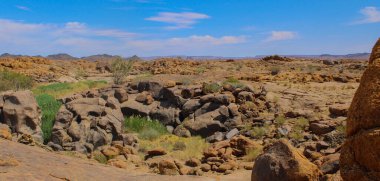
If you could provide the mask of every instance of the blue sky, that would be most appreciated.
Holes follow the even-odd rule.
[[[250,56],[270,54],[287,54],[310,55],[327,53],[332,54],[343,54],[365,52],[370,52],[371,47],[380,35],[380,1],[376,0],[64,0],[0,0],[0,53],[6,53],[36,55],[45,55],[59,53],[67,53],[77,56],[83,56],[106,53],[127,56],[136,54],[142,56],[185,55],[194,56]]]

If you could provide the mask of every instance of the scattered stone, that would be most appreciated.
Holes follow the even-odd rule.
[[[297,150],[292,146],[291,146],[286,140],[282,139],[269,146],[264,149],[264,153],[256,158],[253,168],[251,178],[252,181],[268,181],[277,180],[280,178],[283,180],[319,180],[319,176],[322,175],[317,166],[310,162]]]
[[[165,155],[167,154],[165,150],[161,148],[157,148],[155,149],[154,149],[147,151],[147,154],[152,157],[154,156],[158,156]]]

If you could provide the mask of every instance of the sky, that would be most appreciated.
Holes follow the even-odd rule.
[[[177,55],[196,56],[212,56],[241,57],[272,54],[295,55],[344,54],[370,52],[373,45],[380,36],[380,0],[375,0],[0,0],[0,54],[5,53],[29,55],[45,55],[60,53],[67,53],[77,57],[99,54],[108,54],[126,56],[138,55],[143,57],[152,56],[173,56]]]

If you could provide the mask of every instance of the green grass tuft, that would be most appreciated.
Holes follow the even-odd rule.
[[[51,96],[46,94],[42,94],[37,96],[36,95],[36,99],[38,104],[42,111],[42,123],[41,127],[43,134],[43,138],[45,143],[49,141],[50,140],[53,126],[54,125],[55,117],[61,105],[61,103]]]
[[[17,73],[9,71],[0,71],[0,91],[15,90],[20,90],[29,89],[33,86],[33,82],[32,78],[29,77],[22,74]]]
[[[232,77],[231,77],[229,78],[223,82],[223,85],[227,84],[230,85],[235,88],[243,88],[246,86],[237,79]]]
[[[32,92],[36,95],[47,94],[52,96],[56,98],[60,98],[71,94],[81,92],[89,89],[96,88],[101,88],[106,86],[108,82],[104,81],[95,81],[85,80],[87,81],[82,81],[74,83],[54,83],[52,84],[39,86],[33,89]]]
[[[160,123],[159,121],[153,120],[148,120],[147,118],[135,116],[133,116],[125,119],[125,129],[127,132],[131,132],[138,133],[140,138],[142,139],[153,140],[161,136],[162,135],[168,134],[168,132],[165,126]]]

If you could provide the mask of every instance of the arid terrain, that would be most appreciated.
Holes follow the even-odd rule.
[[[112,65],[116,57],[71,60],[55,56],[48,57],[4,56],[0,58],[0,68],[3,79],[16,73],[31,79],[32,85],[3,81],[0,103],[0,180],[98,180],[270,180],[281,177],[287,180],[379,180],[379,155],[375,148],[379,143],[378,120],[379,116],[378,105],[379,79],[378,75],[379,45],[374,50],[369,62],[365,59],[311,59],[270,56],[258,59],[189,60],[178,58],[163,58],[147,61],[134,57],[123,61],[132,63],[127,75],[122,82],[115,84],[115,70]],[[359,156],[363,151],[362,144],[372,153],[371,157]],[[351,103],[360,84],[358,95],[349,111]],[[342,147],[348,135],[350,140]],[[367,68],[368,73],[361,77]],[[359,129],[372,129],[367,132]],[[343,158],[344,167],[340,165]]]

